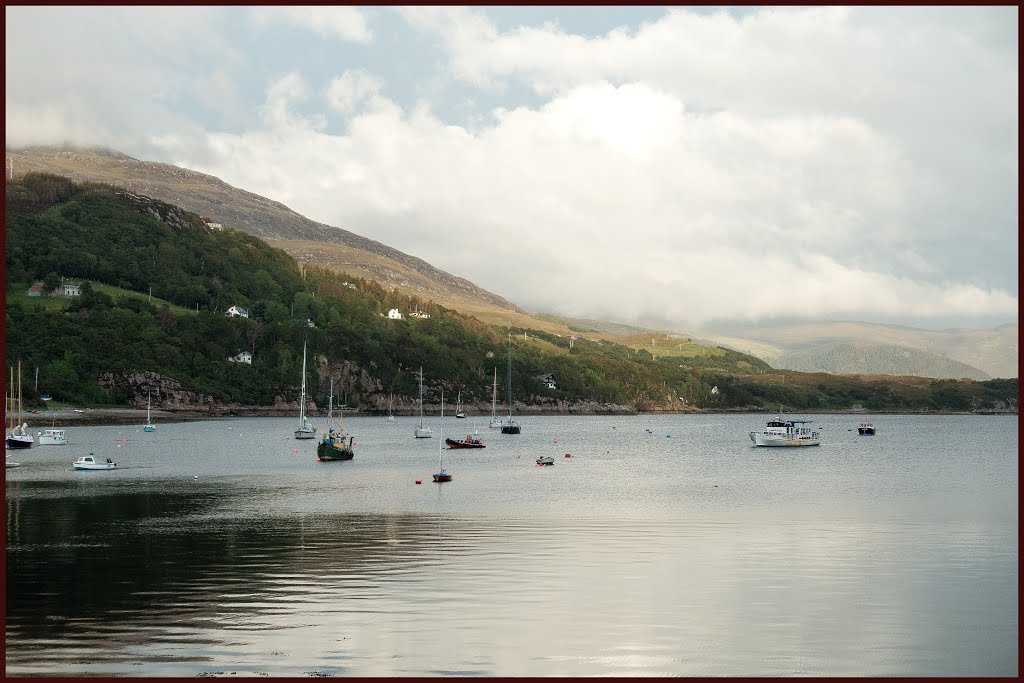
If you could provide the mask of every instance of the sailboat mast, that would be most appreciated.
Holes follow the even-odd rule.
[[[492,399],[492,425],[496,417],[496,367],[495,365],[493,378]]]
[[[423,420],[423,377],[422,366],[419,370],[419,376],[420,384],[419,388],[420,392],[419,400],[420,416],[420,425],[422,428]]]
[[[509,413],[509,418],[511,421],[512,409],[511,380],[511,334],[509,334],[508,357],[507,384]]]
[[[11,431],[13,435],[14,419],[14,406],[15,402],[14,397],[14,370],[12,365],[10,371],[10,380],[9,384],[10,392],[9,421]]]
[[[303,354],[302,379],[301,384],[300,404],[299,427],[302,428],[305,422],[305,409],[306,377],[306,344],[304,341]]]
[[[18,424],[21,425],[22,423],[22,400],[21,377],[21,364],[19,360],[18,367],[18,407],[17,405],[18,413]]]

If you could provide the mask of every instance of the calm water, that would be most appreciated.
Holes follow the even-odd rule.
[[[1018,671],[1018,418],[989,416],[873,416],[878,436],[857,436],[858,416],[813,415],[827,442],[810,450],[752,448],[747,433],[763,426],[766,415],[676,416],[527,418],[520,436],[502,435],[481,420],[445,418],[446,435],[459,436],[480,425],[487,449],[444,452],[453,483],[433,484],[439,441],[413,439],[414,418],[348,418],[358,454],[352,462],[316,463],[314,442],[292,440],[295,419],[248,419],[160,425],[154,434],[127,427],[71,428],[68,447],[40,447],[15,456],[24,466],[6,471],[7,606],[7,675],[196,676],[200,675],[541,676],[732,675],[1015,676]],[[74,472],[69,463],[90,450],[119,462],[114,472]],[[557,457],[553,468],[533,465],[541,453]]]

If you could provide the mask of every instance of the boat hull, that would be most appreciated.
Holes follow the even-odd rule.
[[[510,425],[506,424],[501,425],[501,434],[520,434],[521,430],[520,426],[515,424]]]
[[[155,427],[151,426],[152,425],[148,425],[144,427],[143,431],[146,432],[155,432]]]
[[[42,432],[38,434],[38,441],[40,446],[49,445],[67,445],[68,443],[67,439],[63,432]]]
[[[862,427],[857,429],[860,435],[875,435],[875,428],[866,428]]]
[[[415,438],[432,438],[433,434],[430,429],[415,429],[414,434]]]
[[[433,481],[439,483],[444,482],[448,482],[452,481],[452,475],[447,473],[441,472],[443,473],[432,474]]]
[[[10,449],[27,449],[32,447],[36,444],[31,436],[8,436],[6,439],[6,447]]]
[[[296,430],[294,433],[294,438],[299,439],[311,439],[315,438],[316,434],[315,430],[306,431],[300,430]]]
[[[338,444],[322,443],[318,445],[317,454],[317,461],[331,461],[352,460],[354,457],[353,449],[342,446]]]
[[[768,435],[758,432],[751,432],[750,437],[755,446],[774,447],[792,447],[817,446],[821,443],[820,439],[808,438],[789,438],[782,436],[772,435]]]
[[[445,442],[449,449],[484,448],[486,445],[480,442],[475,442],[458,441],[446,438]]]
[[[108,463],[82,464],[77,463],[73,464],[73,470],[88,471],[113,470],[117,468],[116,463]]]

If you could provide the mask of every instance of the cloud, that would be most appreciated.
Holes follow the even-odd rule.
[[[361,13],[263,8],[235,10],[168,8],[150,16],[142,10],[7,8],[8,141],[105,143],[133,155],[178,163],[277,200],[313,218],[379,240],[531,308],[620,319],[671,318],[684,324],[733,317],[821,316],[930,318],[985,315],[1017,317],[1017,60],[1015,10],[955,8],[803,8],[757,9],[743,15],[672,8],[660,19],[586,38],[551,23],[500,30],[480,9],[412,7],[394,13],[441,51],[436,64],[416,54],[423,72],[412,85],[396,80],[391,50],[331,46],[306,52],[284,49],[282,26],[317,31],[346,43],[372,37]],[[495,102],[456,126],[446,107],[455,100]],[[44,34],[52,50],[34,49]],[[426,80],[446,87],[417,89]]]
[[[363,13],[360,9],[349,6],[324,7],[320,6],[295,6],[291,7],[268,7],[250,8],[250,19],[255,25],[263,28],[287,25],[307,29],[323,36],[337,38],[354,43],[367,44],[373,41],[374,35],[370,29]]]
[[[684,103],[645,84],[579,86],[539,107],[496,111],[493,124],[475,131],[445,124],[423,104],[408,112],[379,95],[355,110],[343,135],[326,134],[316,120],[293,116],[267,118],[267,130],[210,137],[218,158],[198,170],[214,173],[241,187],[278,199],[317,220],[349,228],[398,248],[531,307],[620,318],[662,316],[695,325],[714,318],[842,314],[857,316],[1016,315],[1016,297],[998,289],[891,274],[894,261],[882,253],[859,265],[848,256],[868,244],[879,251],[892,242],[891,228],[874,218],[901,211],[907,169],[888,141],[854,118],[817,116],[745,117],[726,112],[708,114],[688,112]],[[306,90],[288,78],[268,90],[268,103],[287,111],[289,96],[304,98]],[[168,149],[180,164],[195,166],[185,149]],[[904,249],[895,254],[901,262],[920,257]]]
[[[326,96],[328,101],[335,110],[344,113],[351,112],[362,101],[377,94],[381,90],[382,84],[380,79],[362,70],[347,70],[340,76],[333,79],[327,87]]]

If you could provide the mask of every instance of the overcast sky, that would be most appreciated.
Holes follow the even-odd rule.
[[[73,143],[106,145],[140,159],[169,162],[218,176],[233,185],[279,201],[309,217],[383,242],[534,310],[618,320],[661,319],[696,328],[709,320],[799,318],[896,322],[925,327],[990,325],[1018,319],[1018,8],[786,8],[524,7],[520,8],[6,7],[7,145]]]

